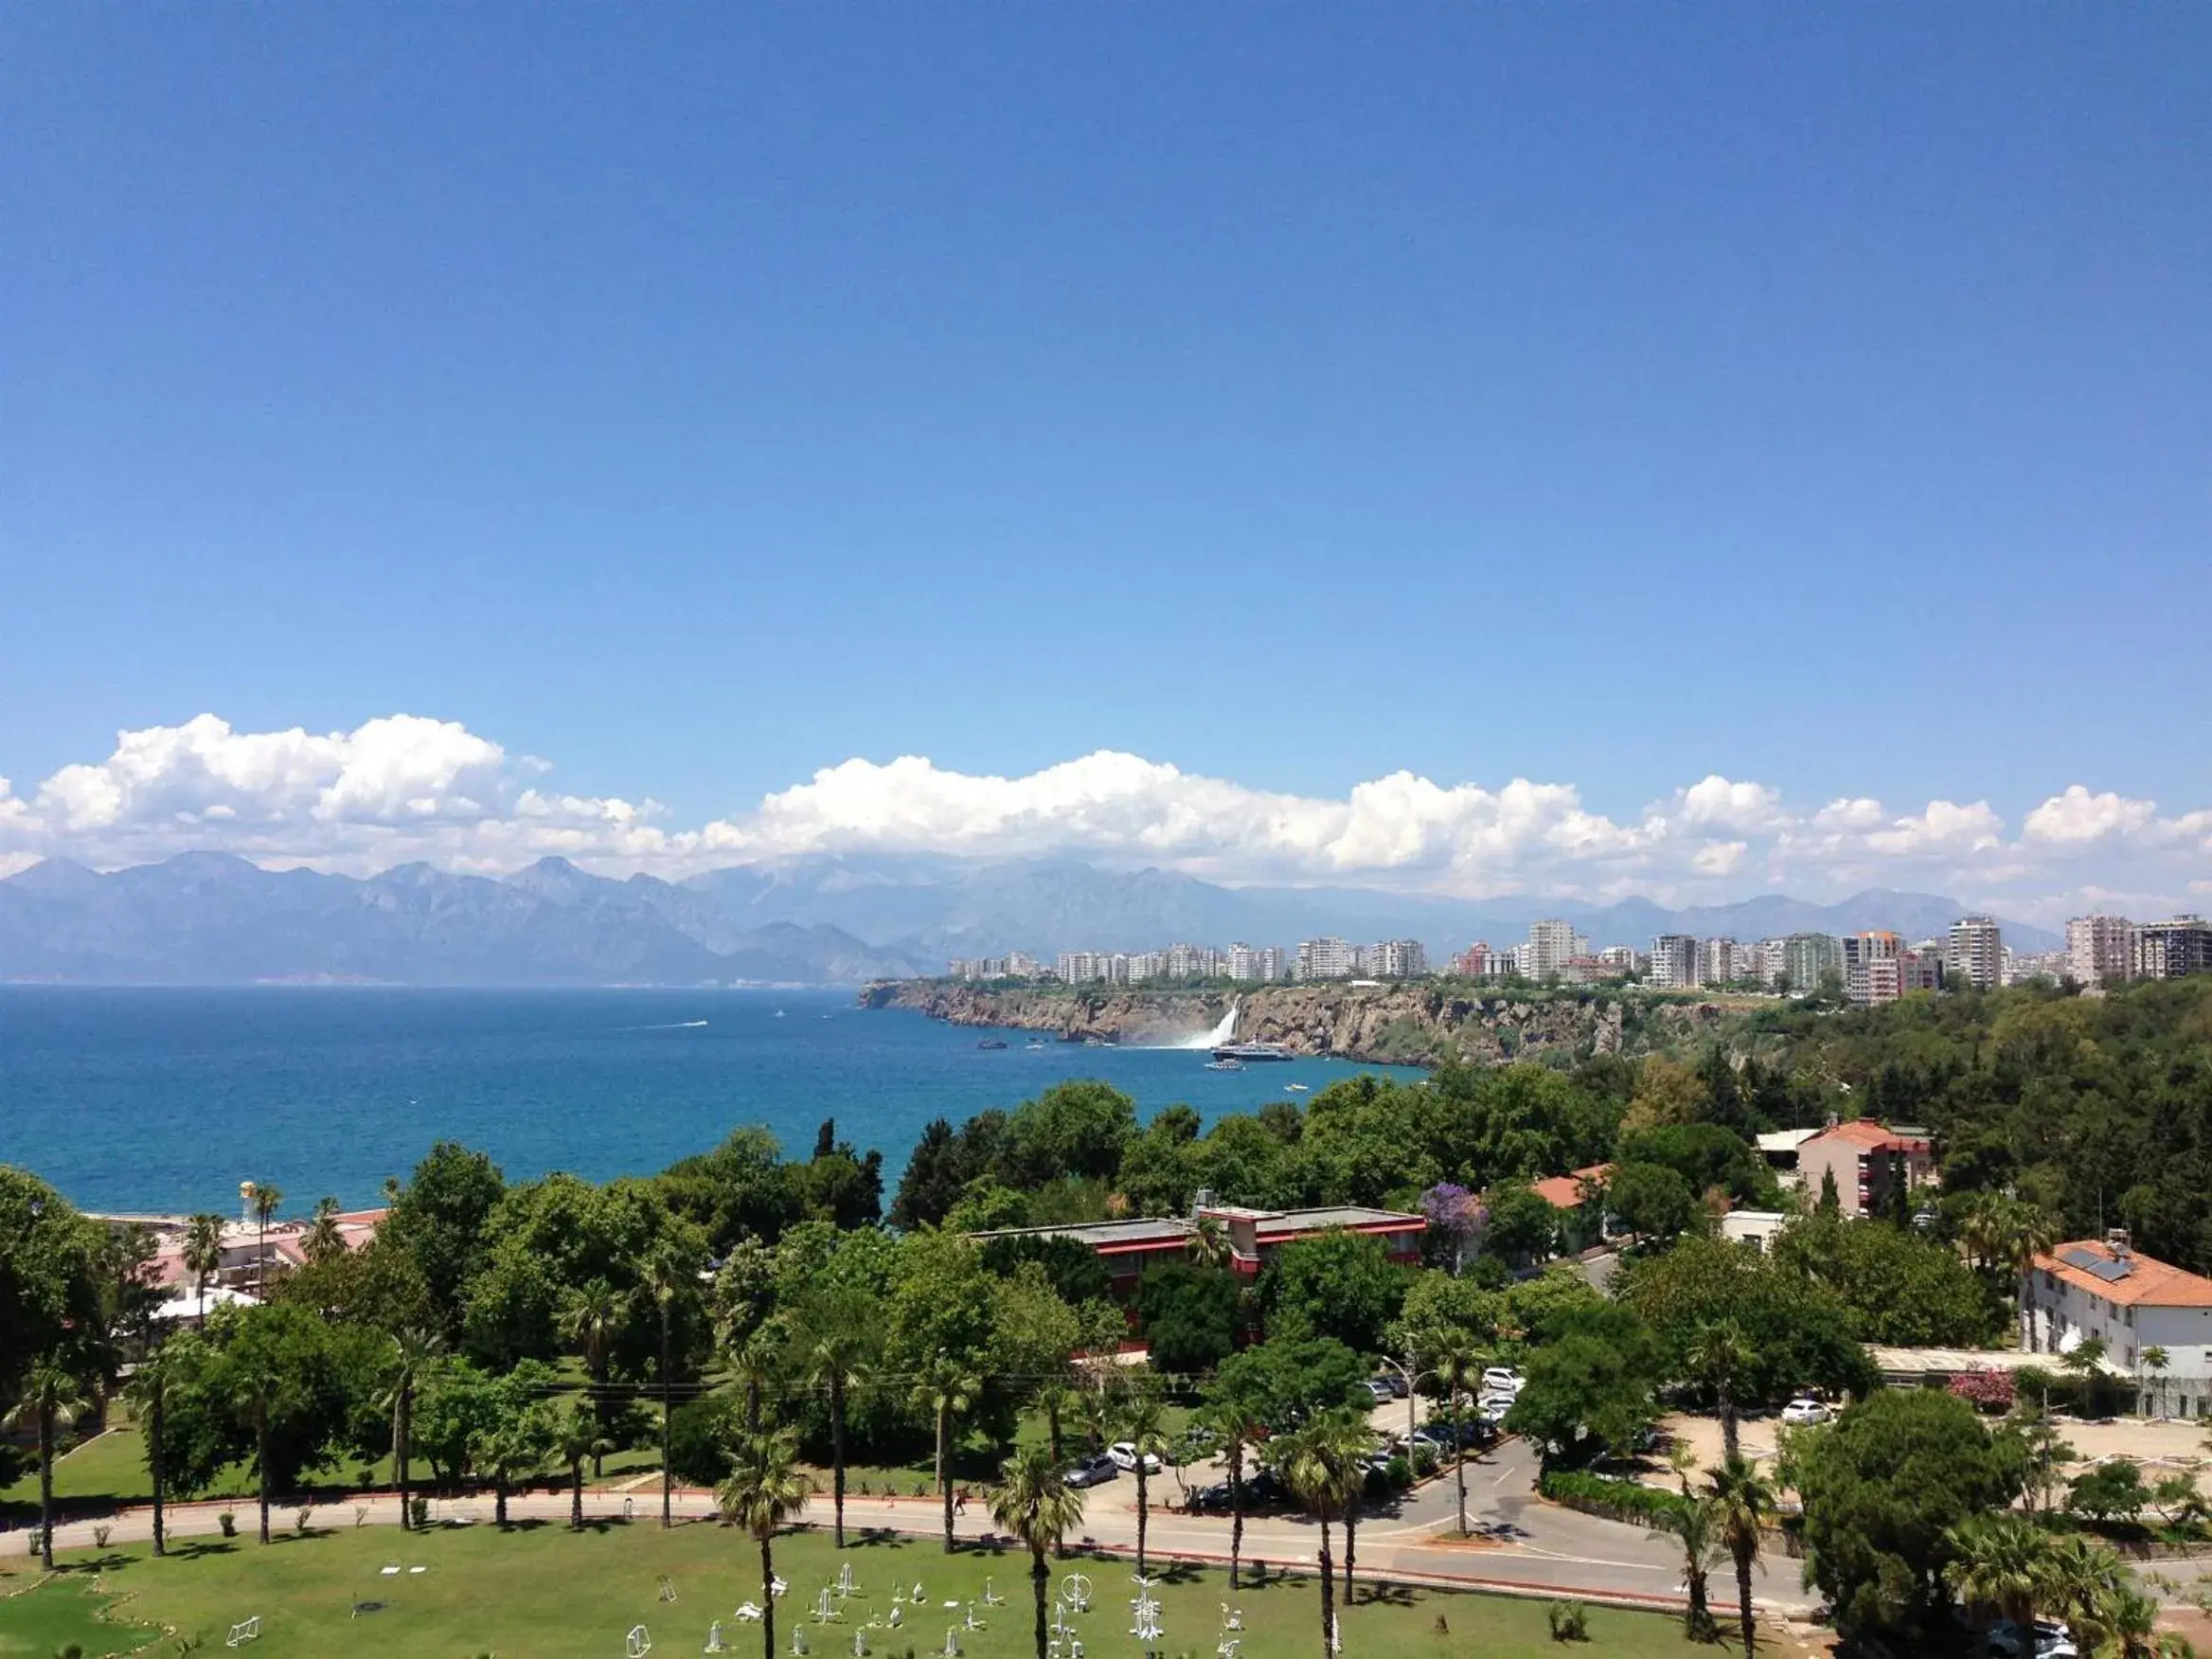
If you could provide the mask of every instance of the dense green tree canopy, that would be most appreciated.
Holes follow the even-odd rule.
[[[1836,1293],[1768,1257],[1718,1239],[1685,1239],[1670,1251],[1631,1263],[1614,1288],[1622,1302],[1649,1323],[1660,1341],[1668,1375],[1678,1378],[1691,1374],[1686,1356],[1704,1329],[1731,1323],[1743,1333],[1751,1358],[1735,1384],[1741,1402],[1776,1404],[1810,1385],[1836,1394],[1864,1392],[1873,1385],[1876,1374],[1856,1333],[1859,1318]]]
[[[1236,1275],[1221,1268],[1171,1262],[1149,1268],[1140,1284],[1136,1305],[1153,1365],[1165,1373],[1192,1376],[1209,1370],[1233,1352],[1240,1323],[1241,1291]]]
[[[1836,1609],[1839,1627],[1874,1632],[1933,1635],[1943,1630],[1950,1598],[1943,1574],[1955,1553],[1949,1530],[1971,1516],[2007,1507],[2021,1491],[2025,1457],[2017,1434],[1987,1431],[1970,1405],[1943,1392],[1913,1389],[1881,1391],[1847,1412],[1833,1425],[1806,1436],[1794,1458],[1811,1576]]]
[[[1285,1433],[1314,1414],[1340,1405],[1364,1403],[1369,1398],[1363,1384],[1370,1372],[1367,1361],[1334,1339],[1290,1340],[1273,1339],[1239,1351],[1222,1363],[1204,1391],[1208,1399],[1234,1399],[1249,1419],[1276,1434]]]
[[[1407,1271],[1392,1263],[1381,1243],[1371,1237],[1337,1229],[1293,1241],[1281,1249],[1263,1276],[1259,1292],[1269,1338],[1305,1339],[1329,1335],[1365,1354],[1382,1350],[1385,1329],[1397,1316],[1409,1281]]]

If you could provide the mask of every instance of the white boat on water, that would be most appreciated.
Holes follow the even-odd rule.
[[[1240,1072],[1245,1069],[1244,1062],[1232,1057],[1206,1061],[1205,1069],[1222,1072]]]
[[[1293,1082],[1284,1085],[1285,1093],[1299,1094],[1309,1092],[1309,1085]]]

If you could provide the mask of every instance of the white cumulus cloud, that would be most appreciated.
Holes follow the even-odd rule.
[[[1741,883],[1819,898],[1875,884],[1922,886],[2035,919],[2098,889],[2178,898],[2205,879],[2212,810],[2161,817],[2152,802],[2071,783],[2026,812],[2016,836],[1989,802],[1934,799],[1918,812],[1895,812],[1871,794],[1797,807],[1770,784],[1708,774],[1637,813],[1615,817],[1589,803],[1575,783],[1517,778],[1487,785],[1392,771],[1329,796],[1264,790],[1107,749],[1016,776],[961,773],[919,756],[846,759],[740,811],[686,828],[657,803],[556,788],[548,765],[450,721],[396,713],[339,732],[241,732],[211,713],[178,723],[121,732],[108,756],[62,767],[27,794],[0,779],[0,875],[52,855],[109,867],[205,848],[229,849],[271,865],[304,865],[360,873],[419,858],[462,870],[502,872],[554,852],[611,873],[688,874],[701,868],[825,852],[913,852],[1000,856],[1071,854],[1124,865],[1159,865],[1234,883],[1364,884],[1480,896],[1519,891],[1605,899],[1642,893],[1671,902],[1735,897]]]

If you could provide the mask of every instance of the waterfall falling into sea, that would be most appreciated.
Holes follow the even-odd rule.
[[[1215,1047],[1234,1041],[1236,1021],[1240,998],[1232,997],[1226,1010],[1219,1023],[1208,1032],[1198,1034],[1185,1040],[1176,1046],[1194,1050],[1210,1050]]]

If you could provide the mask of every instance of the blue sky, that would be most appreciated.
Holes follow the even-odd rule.
[[[1498,800],[1524,777],[1618,827],[1644,823],[1708,775],[1771,791],[1802,826],[1830,803],[1879,802],[1881,824],[1986,802],[1997,847],[1919,875],[2183,895],[2205,875],[2207,530],[2212,527],[2212,11],[1774,7],[48,8],[1,22],[0,771],[14,780],[16,853],[135,854],[284,808],[203,743],[117,808],[44,785],[71,765],[114,770],[116,736],[218,715],[231,733],[347,734],[402,711],[498,744],[505,781],[466,797],[505,819],[521,788],[661,807],[669,832],[752,817],[821,767],[926,755],[942,774],[1021,778],[1104,749],[1235,784],[1230,817],[1272,797],[1331,803],[1401,771]],[[1609,867],[1601,882],[1840,883],[1858,864],[1772,869],[1754,829],[1732,865]],[[1145,847],[1018,799],[974,847]],[[2076,863],[2014,870],[2029,813],[2077,784]],[[1165,857],[1231,879],[1365,870],[1186,848],[1168,834]],[[1480,863],[1453,843],[1452,883],[1563,881],[1538,861]],[[381,857],[290,831],[238,844],[270,857]],[[814,846],[867,838],[893,787],[880,780]],[[926,813],[907,841],[962,850],[965,818]],[[1417,803],[1412,858],[1374,866],[1412,881],[1437,867]],[[384,792],[386,818],[440,814],[403,778]],[[169,838],[101,838],[133,812]],[[1125,814],[1195,810],[1138,790]]]

